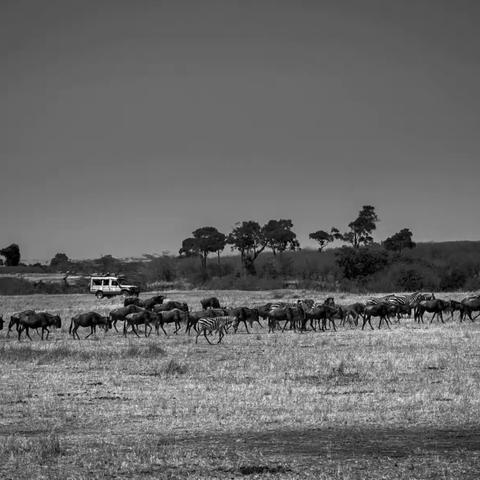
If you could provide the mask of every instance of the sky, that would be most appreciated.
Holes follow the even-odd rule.
[[[480,238],[480,92],[480,3],[475,0],[300,0],[296,1],[250,0],[154,0],[1,0],[0,5],[0,246],[18,242],[24,259],[51,259],[58,251],[78,259],[110,254],[121,257],[168,251],[175,254],[194,229],[208,225],[228,234],[239,221],[290,218],[303,248],[316,245],[308,237],[310,232],[335,226],[343,230],[365,204],[374,205],[380,219],[374,239],[381,240],[404,228],[411,228],[414,241],[474,240]]]

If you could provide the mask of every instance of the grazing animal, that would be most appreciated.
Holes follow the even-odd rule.
[[[147,299],[143,301],[143,307],[149,310],[153,309],[155,305],[161,305],[166,297],[162,295],[158,295]]]
[[[191,334],[190,333],[192,326],[196,332],[197,330],[197,324],[200,319],[201,318],[205,317],[206,311],[201,310],[203,311],[187,312],[187,322],[185,332],[189,335]]]
[[[167,333],[164,328],[164,325],[170,323],[175,323],[175,328],[174,335],[181,329],[181,322],[184,321],[188,324],[188,312],[183,311],[178,309],[173,309],[171,310],[157,313],[158,318],[155,322],[155,329],[158,336],[159,332],[159,326],[167,336]]]
[[[443,316],[443,311],[445,311],[449,308],[450,304],[449,302],[439,299],[434,300],[429,300],[421,301],[416,305],[414,315],[415,320],[419,323],[422,322],[423,324],[423,316],[425,312],[434,313],[429,323],[432,323],[436,315],[442,323],[444,323]]]
[[[262,327],[262,326],[259,320],[259,314],[258,309],[246,307],[237,307],[229,310],[229,315],[237,317],[238,321],[234,329],[235,334],[238,329],[240,323],[244,323],[247,333],[249,332],[247,325],[247,321],[252,329],[253,327],[253,323],[256,322]]]
[[[230,326],[235,326],[238,321],[236,317],[232,316],[221,316],[219,317],[201,318],[197,323],[197,333],[195,343],[197,343],[199,336],[203,333],[208,343],[213,344],[207,336],[207,332],[210,333],[218,333],[219,337],[217,343],[220,343],[227,332]]]
[[[344,317],[342,321],[342,325],[344,325],[346,321],[350,321],[351,316],[356,327],[358,324],[358,318],[363,316],[365,309],[365,304],[358,302],[352,304],[342,307],[344,312]]]
[[[149,336],[152,330],[151,323],[158,321],[158,315],[148,310],[145,310],[141,312],[128,314],[124,323],[123,333],[126,338],[128,326],[131,326],[134,333],[139,337],[138,333],[135,327],[139,325],[145,325],[145,337]]]
[[[29,334],[29,329],[32,328],[34,329],[41,328],[41,338],[43,341],[44,332],[47,331],[46,339],[48,340],[49,332],[48,326],[52,326],[56,328],[61,328],[61,320],[60,316],[51,314],[47,312],[40,312],[36,313],[34,312],[32,313],[28,313],[19,317],[18,322],[18,340],[20,341],[21,337],[21,333],[25,330],[26,336],[31,340],[32,340]]]
[[[378,303],[380,304],[369,305],[367,304],[365,308],[363,324],[362,325],[362,331],[368,321],[371,329],[373,330],[373,327],[371,323],[371,317],[380,317],[378,328],[380,329],[382,321],[385,321],[386,325],[390,328],[390,323],[388,319],[389,307],[389,303]]]
[[[303,308],[294,307],[286,306],[279,306],[281,307],[274,306],[269,312],[267,318],[269,329],[269,333],[274,332],[278,325],[282,321],[286,321],[281,331],[284,332],[288,324],[291,328],[295,329],[297,320],[303,321],[304,317],[304,312]]]
[[[221,308],[220,305],[218,298],[214,297],[209,297],[201,300],[200,302],[203,310],[205,310],[209,308]]]
[[[126,307],[130,305],[135,305],[140,307],[145,308],[145,305],[143,300],[136,296],[132,296],[124,299],[124,307]]]
[[[335,332],[336,328],[334,318],[335,314],[338,312],[337,308],[330,305],[324,304],[318,304],[313,308],[305,311],[305,315],[304,322],[301,329],[305,330],[307,321],[310,321],[310,327],[316,332],[315,322],[317,322],[320,330],[325,331],[327,327],[327,320],[332,327]]]
[[[3,315],[0,315],[0,330],[2,330],[4,325]]]
[[[471,313],[480,311],[480,297],[469,297],[461,301],[463,306],[463,310],[461,313],[460,319],[462,322],[466,315],[473,322],[479,315],[473,318]]]
[[[104,328],[105,332],[112,327],[112,321],[108,316],[103,316],[96,312],[91,311],[89,312],[83,313],[76,315],[72,317],[69,329],[69,334],[72,334],[73,338],[77,338],[80,339],[78,332],[79,327],[87,328],[90,327],[90,333],[84,338],[89,338],[92,334],[96,333],[96,327],[101,326]]]
[[[109,317],[115,330],[118,332],[116,325],[117,321],[125,321],[128,314],[133,313],[137,313],[145,310],[145,308],[140,307],[134,304],[127,305],[129,306],[119,308],[114,310],[109,313]]]
[[[153,306],[153,311],[158,313],[159,312],[172,310],[176,308],[183,311],[188,312],[189,310],[187,303],[183,302],[172,301],[168,301],[161,304],[157,304]]]
[[[17,332],[18,330],[19,324],[19,320],[21,316],[30,314],[36,312],[33,310],[27,310],[11,315],[8,327],[8,329],[6,337],[8,338],[13,326],[16,326]],[[38,329],[37,332],[38,334]]]

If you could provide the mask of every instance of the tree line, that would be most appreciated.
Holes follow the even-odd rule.
[[[182,257],[200,257],[202,270],[206,273],[207,269],[207,259],[209,254],[216,253],[220,264],[220,254],[228,244],[233,251],[238,251],[243,271],[247,275],[257,276],[257,271],[255,263],[260,254],[266,249],[270,249],[274,256],[285,251],[295,251],[301,248],[294,231],[292,220],[288,219],[272,220],[262,226],[256,221],[244,221],[237,223],[234,229],[228,234],[221,233],[215,227],[207,226],[199,228],[192,232],[192,236],[183,240],[179,253]],[[374,244],[373,233],[379,220],[374,206],[364,205],[354,220],[348,224],[348,228],[343,232],[333,226],[330,231],[318,230],[309,234],[309,238],[317,242],[319,251],[323,251],[327,245],[337,240],[350,245],[355,250]],[[412,240],[412,233],[408,228],[404,228],[397,233],[383,241],[382,245],[386,250],[401,253],[402,250],[414,248],[415,244]],[[339,263],[346,263],[345,259],[340,259]],[[354,259],[355,253],[350,254]]]

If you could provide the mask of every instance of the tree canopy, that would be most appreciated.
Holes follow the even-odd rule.
[[[20,250],[18,245],[12,243],[12,244],[0,250],[0,255],[4,256],[5,258],[5,265],[8,266],[17,266],[20,262]]]
[[[415,248],[416,244],[412,240],[412,232],[408,228],[404,228],[382,242],[382,245],[388,250],[400,253],[402,252],[402,250]]]

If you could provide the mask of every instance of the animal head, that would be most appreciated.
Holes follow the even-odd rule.
[[[54,317],[53,315],[53,323],[56,328],[61,328],[61,317],[59,315],[55,315]]]

